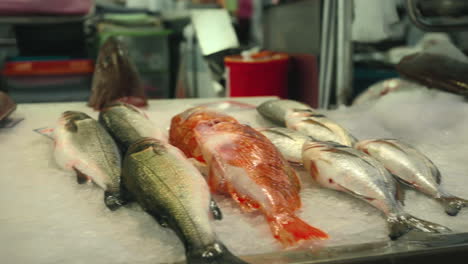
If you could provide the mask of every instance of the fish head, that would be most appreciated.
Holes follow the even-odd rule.
[[[129,63],[128,52],[124,45],[114,37],[109,37],[101,48],[100,48],[98,60],[96,66],[101,69],[112,71],[113,70],[120,69],[121,66]]]
[[[105,104],[116,100],[120,98],[131,97],[129,98],[140,97],[144,99],[144,103],[146,103],[146,99],[145,92],[141,83],[139,75],[135,65],[133,63],[130,58],[126,47],[116,37],[109,37],[100,48],[98,57],[96,63],[92,83],[92,93],[88,104],[96,109],[101,109]]]

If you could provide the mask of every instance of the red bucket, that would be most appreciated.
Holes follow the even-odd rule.
[[[277,96],[283,98],[288,98],[288,68],[289,56],[284,53],[279,53],[265,51],[252,55],[250,59],[246,59],[239,55],[229,56],[225,57],[224,61],[228,72],[227,89],[227,96],[234,97],[259,96]]]

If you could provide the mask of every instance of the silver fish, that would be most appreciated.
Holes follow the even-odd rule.
[[[355,137],[349,133],[346,129],[335,122],[327,118],[325,115],[319,114],[312,110],[307,110],[293,109],[286,114],[286,126],[291,129],[301,132],[314,138],[319,141],[332,141],[343,145],[352,147],[355,143],[357,141]]]
[[[431,160],[422,153],[413,147],[407,144],[394,139],[377,139],[373,140],[367,140],[361,141],[356,144],[356,148],[370,155],[381,162],[388,171],[398,178],[398,180],[439,201],[444,207],[447,214],[453,216],[457,215],[461,208],[468,206],[468,201],[464,199],[454,196],[442,190],[440,185],[441,179],[441,175],[438,169]]]
[[[285,100],[276,99],[272,100],[269,100],[261,104],[257,107],[257,111],[264,117],[280,126],[285,126],[285,122],[286,114],[292,109],[307,109],[312,110],[311,106],[292,100]]]
[[[223,263],[244,264],[246,263],[236,257],[217,239],[214,231],[211,226],[209,214],[211,210],[215,219],[221,219],[221,213],[219,209],[211,198],[208,185],[203,177],[197,170],[186,158],[180,150],[173,146],[156,139],[148,138],[142,138],[130,146],[124,160],[122,177],[124,186],[146,211],[158,220],[162,226],[172,228],[180,238],[185,245],[187,261],[190,264],[219,264]]]
[[[269,100],[257,107],[257,111],[264,117],[277,124],[303,133],[320,141],[333,141],[348,146],[352,146],[357,141],[355,137],[350,134],[346,129],[315,110],[306,104],[291,100]]]
[[[143,137],[150,137],[162,140],[167,141],[166,137],[163,134],[148,118],[144,112],[132,105],[119,102],[105,105],[99,115],[99,121],[113,137],[124,154],[130,145],[137,140]]]
[[[113,210],[123,204],[123,202],[120,192],[121,160],[118,148],[112,138],[100,124],[85,113],[73,111],[67,111],[62,114],[54,131],[55,148],[54,153],[57,164],[64,169],[76,172],[78,183],[83,183],[92,181],[106,191],[104,200],[106,205],[109,209]]]
[[[311,140],[314,141],[315,139],[302,133],[286,128],[276,127],[274,128],[260,129],[259,131],[265,136],[269,139],[288,161],[297,164],[302,164],[302,148],[304,143]]]
[[[319,185],[327,188],[345,192],[369,203],[381,211],[385,214],[390,228],[390,238],[395,239],[412,229],[416,229],[425,232],[432,232],[437,233],[450,231],[449,229],[440,225],[416,218],[403,211],[402,207],[395,197],[397,196],[397,186],[395,180],[385,168],[378,161],[358,150],[331,142],[306,142],[303,147],[303,162],[304,166]]]

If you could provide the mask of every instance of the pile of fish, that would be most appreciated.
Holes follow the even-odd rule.
[[[196,107],[185,110],[172,118],[168,137],[151,122],[143,111],[126,103],[108,103],[103,105],[97,121],[84,113],[72,111],[64,112],[58,122],[55,132],[55,159],[61,168],[76,172],[78,183],[93,182],[104,190],[104,202],[109,209],[113,210],[135,201],[161,225],[173,229],[185,246],[187,263],[246,263],[229,251],[217,237],[211,225],[211,220],[222,220],[222,212],[211,197],[213,193],[226,195],[245,213],[256,211],[262,214],[270,227],[272,236],[285,248],[298,245],[305,241],[323,240],[328,238],[327,233],[300,219],[296,214],[302,205],[300,195],[301,183],[293,166],[303,166],[320,186],[347,193],[370,204],[380,210],[388,223],[390,238],[395,239],[411,230],[434,233],[450,232],[448,228],[413,216],[405,212],[403,186],[416,189],[440,202],[448,215],[456,215],[461,208],[468,205],[468,201],[451,195],[440,187],[441,175],[436,166],[423,154],[409,145],[394,139],[358,140],[343,127],[306,105],[291,100],[270,100],[257,107],[258,113],[282,127],[256,129],[241,123],[229,115],[204,107]]]
[[[210,211],[214,219],[222,219],[222,213],[211,197],[208,185],[201,174],[179,149],[169,144],[162,134],[140,110],[131,105],[123,103],[106,104],[99,116],[99,123],[84,113],[71,111],[64,112],[58,122],[55,132],[55,159],[62,168],[76,172],[79,183],[92,181],[105,190],[105,203],[109,209],[115,210],[126,203],[136,201],[163,226],[172,228],[185,245],[187,262],[197,264],[246,263],[234,255],[218,240],[210,222]],[[123,163],[120,159],[124,154]]]
[[[462,207],[468,206],[468,201],[452,195],[440,188],[441,174],[432,161],[422,153],[413,147],[396,139],[375,139],[359,141],[344,128],[308,106],[298,102],[289,100],[270,100],[257,107],[257,111],[264,117],[275,123],[288,128],[270,128],[260,130],[264,135],[270,139],[289,161],[296,164],[301,163],[311,176],[320,186],[347,193],[369,203],[383,212],[390,227],[390,238],[395,239],[412,229],[427,232],[439,233],[451,231],[446,227],[417,218],[403,211],[404,197],[403,186],[411,187],[439,201],[444,207],[448,215],[455,216]]]

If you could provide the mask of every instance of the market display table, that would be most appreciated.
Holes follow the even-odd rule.
[[[73,174],[59,169],[53,158],[53,141],[33,130],[44,127],[53,127],[61,113],[68,110],[84,111],[96,119],[98,114],[82,102],[76,103],[20,104],[12,117],[24,117],[23,121],[12,128],[0,130],[0,255],[3,263],[184,263],[185,256],[183,246],[172,230],[160,226],[135,203],[112,212],[103,204],[103,191],[92,184],[78,185]],[[273,238],[264,217],[257,213],[242,213],[236,204],[226,197],[218,195],[214,197],[225,216],[222,221],[212,221],[217,235],[233,253],[252,263],[344,263],[372,261],[382,263],[397,263],[422,256],[432,254],[431,260],[464,253],[468,247],[468,209],[463,209],[457,217],[447,216],[437,202],[411,190],[407,191],[405,208],[410,214],[450,227],[454,233],[439,235],[433,235],[411,232],[395,242],[389,240],[387,226],[380,212],[367,204],[348,195],[318,187],[301,168],[297,168],[302,182],[301,195],[303,206],[298,215],[307,222],[327,232],[330,236],[329,241],[309,243],[299,248],[284,250]],[[350,130],[358,139],[396,137],[411,143],[429,156],[441,169],[443,187],[455,195],[468,198],[468,133],[468,105],[461,98],[439,92],[413,91],[384,97],[375,105],[347,108],[325,112],[328,116]],[[153,122],[167,132],[172,116],[192,106],[226,99],[185,99],[181,100],[152,100],[145,111]],[[217,104],[213,105],[253,127],[273,126],[258,115],[254,109],[234,104]],[[265,97],[235,98],[235,101],[255,105],[272,98]]]

